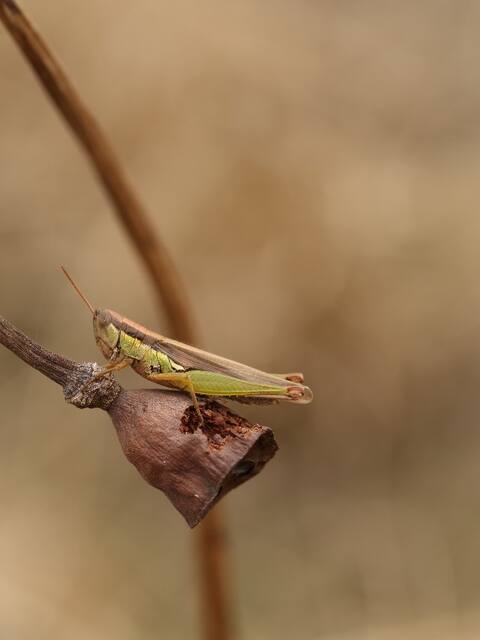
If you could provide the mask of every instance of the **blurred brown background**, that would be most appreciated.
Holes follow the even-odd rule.
[[[303,370],[317,397],[311,407],[262,407],[243,411],[275,429],[281,450],[260,476],[227,497],[237,632],[247,639],[477,638],[480,632],[480,366],[479,219],[480,97],[479,3],[432,1],[421,2],[203,2],[24,0],[23,5],[109,134],[187,282],[205,347],[267,370]],[[0,637],[17,639],[196,638],[198,625],[191,532],[163,495],[146,485],[123,457],[107,415],[67,407],[58,389],[3,349],[0,353],[1,428],[0,433]],[[93,301],[162,331],[150,285],[82,155],[4,30],[0,30],[0,267],[2,314],[49,348],[80,360],[98,358],[88,315],[58,270],[65,263]],[[122,372],[123,383],[142,387],[141,378]]]

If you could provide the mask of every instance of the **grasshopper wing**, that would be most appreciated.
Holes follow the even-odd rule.
[[[295,388],[302,392],[295,398],[290,398],[296,402],[305,403],[310,402],[313,397],[311,390],[306,386],[298,382],[294,382],[274,374],[270,374],[243,364],[166,337],[160,336],[153,346],[161,350],[179,364],[188,369],[209,371],[229,376],[241,380],[264,385],[274,385],[290,389]]]

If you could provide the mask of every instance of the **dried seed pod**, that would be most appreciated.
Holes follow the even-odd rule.
[[[204,517],[217,501],[232,489],[257,474],[278,449],[271,429],[247,421],[216,402],[210,401],[200,405],[204,423],[200,426],[197,414],[192,410],[190,398],[176,391],[149,390],[122,390],[107,410],[116,428],[121,446],[126,456],[148,483],[162,490],[186,520],[190,527],[194,527]]]

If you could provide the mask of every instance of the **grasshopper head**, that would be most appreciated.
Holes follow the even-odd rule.
[[[122,317],[112,311],[108,310],[95,309],[94,307],[64,267],[62,265],[61,269],[77,293],[89,309],[93,316],[93,327],[96,342],[105,357],[110,360],[115,352],[120,338],[120,331],[117,327],[122,323]]]
[[[93,328],[96,342],[103,354],[108,359],[110,359],[117,345],[120,333],[113,321],[113,317],[111,311],[98,309],[94,311],[93,318]]]

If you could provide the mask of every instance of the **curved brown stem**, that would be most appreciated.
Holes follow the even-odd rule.
[[[115,154],[95,119],[86,107],[60,66],[20,9],[13,0],[0,0],[0,18],[32,66],[41,84],[72,129],[78,141],[84,148],[101,182],[129,236],[133,242],[153,281],[161,302],[164,306],[172,329],[178,338],[191,343],[197,341],[185,288],[167,250],[160,239],[123,171]]]
[[[184,286],[165,247],[161,242],[126,177],[113,151],[93,116],[85,106],[64,72],[40,37],[33,28],[14,0],[0,0],[0,18],[32,66],[41,84],[72,129],[87,155],[118,215],[153,280],[157,294],[166,311],[175,336],[192,344],[198,341]],[[218,511],[206,519],[201,528],[199,543],[201,583],[200,591],[203,602],[205,625],[204,637],[209,640],[226,640],[232,637],[229,612],[227,604],[226,549],[223,518]]]

